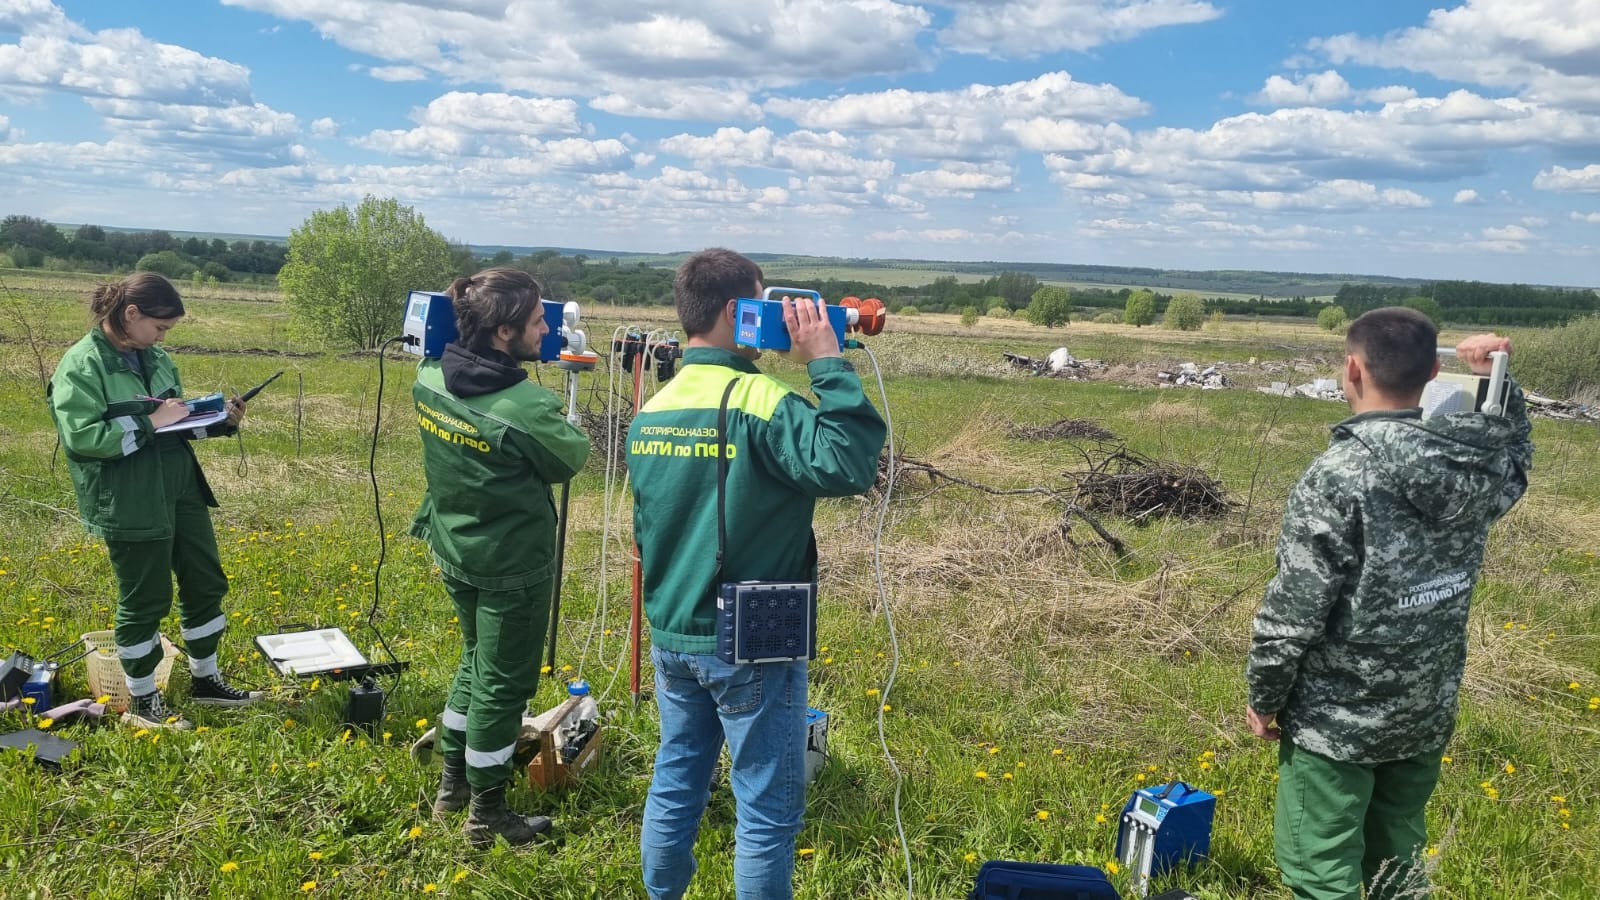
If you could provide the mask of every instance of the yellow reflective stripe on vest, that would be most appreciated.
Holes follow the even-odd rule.
[[[731,373],[727,367],[710,365],[695,365],[686,367],[643,406],[643,413],[718,408],[730,377],[738,378],[738,383],[729,398],[728,408],[766,421],[770,420],[781,400],[794,391],[788,385],[764,374]]]

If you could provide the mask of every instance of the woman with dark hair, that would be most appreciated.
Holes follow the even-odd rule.
[[[153,675],[162,657],[158,623],[171,609],[174,574],[177,580],[182,634],[192,676],[190,701],[197,704],[232,707],[252,704],[261,694],[234,689],[219,674],[216,650],[227,621],[220,606],[229,584],[222,570],[209,508],[218,506],[189,443],[193,437],[234,433],[246,409],[237,397],[227,403],[227,420],[204,429],[162,430],[189,417],[176,365],[158,343],[185,312],[176,288],[160,275],[140,271],[118,282],[98,286],[91,297],[92,329],[63,355],[48,389],[49,406],[65,452],[84,528],[105,540],[119,588],[115,625],[116,642],[131,700],[123,722],[147,728],[190,728],[189,722],[170,710]]]
[[[458,616],[462,639],[460,662],[440,719],[439,743],[445,767],[433,809],[437,817],[471,806],[464,830],[470,843],[481,848],[501,838],[514,845],[527,843],[552,826],[548,817],[519,815],[508,810],[505,793],[513,774],[512,757],[523,713],[538,684],[539,660],[548,628],[553,587],[557,519],[550,486],[567,481],[582,468],[590,451],[587,436],[562,418],[558,395],[530,381],[521,363],[538,360],[540,341],[548,331],[536,281],[525,271],[494,267],[450,285],[459,338],[446,346],[441,360],[424,359],[412,391],[418,415],[427,488],[410,533],[428,542]]]

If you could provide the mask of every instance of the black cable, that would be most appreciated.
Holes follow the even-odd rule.
[[[380,346],[378,358],[378,387],[375,405],[374,422],[369,451],[369,477],[372,488],[375,514],[380,542],[380,553],[374,570],[373,599],[367,622],[384,651],[392,662],[399,663],[398,659],[390,648],[376,622],[381,600],[381,571],[386,559],[386,536],[381,507],[381,497],[376,475],[376,453],[380,430],[384,382],[384,359],[389,345],[404,341],[404,336],[391,338]],[[397,691],[403,669],[397,667],[390,690],[392,695]]]

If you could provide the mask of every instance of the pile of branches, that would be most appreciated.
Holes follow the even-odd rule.
[[[1066,477],[1077,480],[1077,501],[1085,508],[1103,513],[1124,516],[1136,521],[1150,517],[1171,516],[1200,519],[1221,517],[1237,505],[1229,500],[1218,482],[1197,468],[1154,461],[1122,446],[1082,473],[1068,473]]]
[[[1022,440],[1039,440],[1085,438],[1098,441],[1112,441],[1117,438],[1112,432],[1092,420],[1068,418],[1059,420],[1047,426],[1027,427],[1012,424],[1008,432],[1010,438]]]

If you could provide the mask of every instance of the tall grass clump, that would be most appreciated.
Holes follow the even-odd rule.
[[[1515,370],[1519,379],[1527,386],[1541,393],[1593,403],[1600,402],[1600,315],[1590,315],[1557,328],[1533,330],[1517,336],[1515,348]]]

